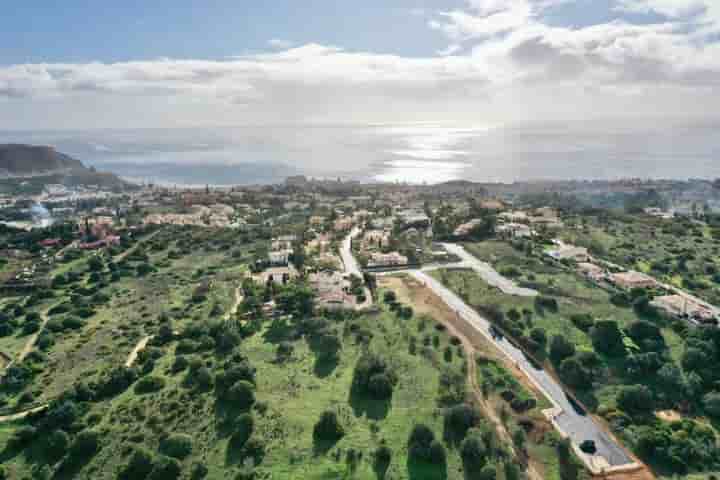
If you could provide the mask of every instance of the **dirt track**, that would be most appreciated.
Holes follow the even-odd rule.
[[[420,284],[409,278],[381,277],[380,281],[381,286],[393,289],[396,293],[399,301],[412,305],[416,313],[424,313],[429,315],[446,327],[447,331],[452,335],[460,339],[467,361],[467,379],[474,401],[480,408],[485,416],[494,426],[498,434],[507,445],[512,445],[511,436],[506,427],[502,422],[493,406],[483,395],[477,380],[477,366],[475,361],[476,345],[482,345],[484,351],[487,345],[483,338],[471,329],[467,328],[465,322],[456,322],[456,314],[451,310],[436,296],[428,288],[423,288]],[[538,471],[538,465],[529,458],[529,463],[527,471],[529,477],[534,480],[542,480],[543,476]],[[479,336],[473,342],[472,338]]]

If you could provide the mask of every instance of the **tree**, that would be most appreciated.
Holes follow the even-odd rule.
[[[384,292],[384,294],[383,299],[385,303],[394,303],[398,300],[397,299],[395,292],[391,290]]]
[[[588,389],[591,385],[591,380],[588,372],[579,361],[574,357],[570,357],[562,361],[559,368],[559,372],[563,380],[572,387],[583,389]]]
[[[320,418],[313,428],[313,436],[316,440],[327,441],[335,441],[343,437],[345,433],[344,429],[338,419],[336,412],[331,410],[327,410],[322,413]]]
[[[82,430],[77,436],[71,446],[69,452],[71,460],[78,462],[88,461],[99,449],[99,445],[100,435],[98,431],[92,430]]]
[[[45,447],[48,458],[57,459],[63,456],[66,452],[70,443],[68,434],[61,430],[54,430],[45,437]]]
[[[639,345],[644,345],[646,341],[657,341],[663,338],[658,327],[650,322],[643,320],[639,320],[631,323],[628,327],[628,335]]]
[[[625,351],[621,332],[616,321],[604,320],[602,321],[597,321],[590,331],[591,340],[595,349],[600,352],[612,356],[617,356],[622,355]]]
[[[559,363],[575,354],[575,346],[562,335],[556,335],[552,337],[550,345],[550,357],[554,362]]]
[[[720,392],[714,391],[704,395],[703,400],[703,406],[708,413],[713,417],[720,418]]]
[[[124,478],[131,479],[143,479],[147,477],[153,469],[155,461],[153,454],[149,451],[141,447],[136,447],[127,465],[124,470]]]
[[[235,424],[233,433],[231,439],[232,443],[236,446],[244,446],[247,441],[249,440],[253,433],[255,424],[253,416],[249,413],[244,413],[237,418]]]
[[[179,459],[185,459],[192,451],[193,446],[192,439],[188,434],[172,434],[161,441],[160,448],[162,452],[167,456]]]
[[[230,387],[227,393],[227,399],[241,409],[249,409],[255,402],[254,385],[249,382],[244,380],[240,380]]]
[[[476,410],[471,406],[467,404],[460,404],[447,409],[444,416],[444,435],[446,440],[453,443],[461,442],[465,437],[468,431],[479,424],[480,420],[480,416]]]
[[[174,480],[180,477],[182,469],[180,462],[174,458],[162,456],[157,460],[150,476],[150,480]]]
[[[653,398],[649,389],[643,385],[628,385],[621,388],[617,395],[617,404],[620,409],[631,414],[637,414],[649,412],[653,409]]]
[[[408,451],[411,459],[423,461],[430,461],[430,447],[435,441],[435,437],[433,432],[430,428],[423,424],[416,424],[410,434],[408,441]]]
[[[466,477],[471,477],[479,473],[487,461],[488,450],[481,437],[480,434],[473,434],[467,436],[462,442],[460,448],[460,454],[463,462],[463,466],[466,473]]]

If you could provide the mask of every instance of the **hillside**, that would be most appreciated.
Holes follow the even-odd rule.
[[[100,185],[104,187],[127,187],[127,183],[112,173],[96,171],[93,167],[88,168],[80,161],[60,152],[49,146],[38,146],[18,144],[0,144],[0,178],[13,183],[13,179],[20,178],[32,178],[31,183],[39,185],[56,183],[70,186],[77,185]]]
[[[0,170],[8,174],[17,176],[28,175],[50,172],[55,172],[61,170],[85,170],[86,168],[80,161],[62,153],[56,151],[53,147],[45,146],[36,146],[17,144],[0,144]]]

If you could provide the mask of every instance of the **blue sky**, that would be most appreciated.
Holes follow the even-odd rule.
[[[245,1],[241,0],[127,0],[122,2],[5,0],[0,25],[0,129],[42,128],[149,127],[283,123],[378,123],[431,121],[479,125],[535,121],[637,116],[704,116],[720,107],[717,90],[720,80],[720,1],[712,0],[367,0],[361,2],[308,0]]]
[[[298,44],[313,43],[342,46],[346,48],[414,56],[425,55],[443,47],[446,42],[442,34],[428,30],[420,10],[432,11],[463,7],[462,0],[433,1],[411,0],[365,0],[361,2],[330,0],[291,0],[269,1],[229,0],[130,0],[115,2],[67,0],[61,2],[5,0],[4,16],[0,18],[0,63],[6,64],[32,62],[81,62],[99,60],[110,62],[161,57],[216,59],[267,49],[269,39],[280,39]]]

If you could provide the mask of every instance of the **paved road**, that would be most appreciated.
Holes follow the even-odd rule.
[[[444,248],[450,253],[460,258],[461,262],[446,266],[449,268],[471,268],[489,284],[500,289],[504,293],[517,296],[530,297],[537,296],[538,292],[531,289],[519,287],[511,280],[503,276],[499,273],[489,264],[480,260],[465,250],[461,245],[448,243],[443,243]]]
[[[598,452],[593,458],[585,458],[586,463],[597,468],[604,466],[615,467],[635,462],[626,452],[609,434],[588,415],[573,405],[562,388],[546,371],[536,368],[518,348],[504,338],[495,338],[490,333],[491,323],[481,316],[471,307],[466,304],[454,293],[423,271],[410,271],[409,274],[429,287],[461,317],[496,345],[498,349],[511,359],[516,365],[548,398],[555,408],[551,420],[555,426],[569,437],[575,446],[586,440],[594,440]]]
[[[340,252],[346,274],[353,274],[362,279],[363,275],[359,265],[353,255],[351,245],[352,239],[356,237],[360,233],[360,229],[358,227],[354,227],[350,233],[346,236],[341,245]]]

